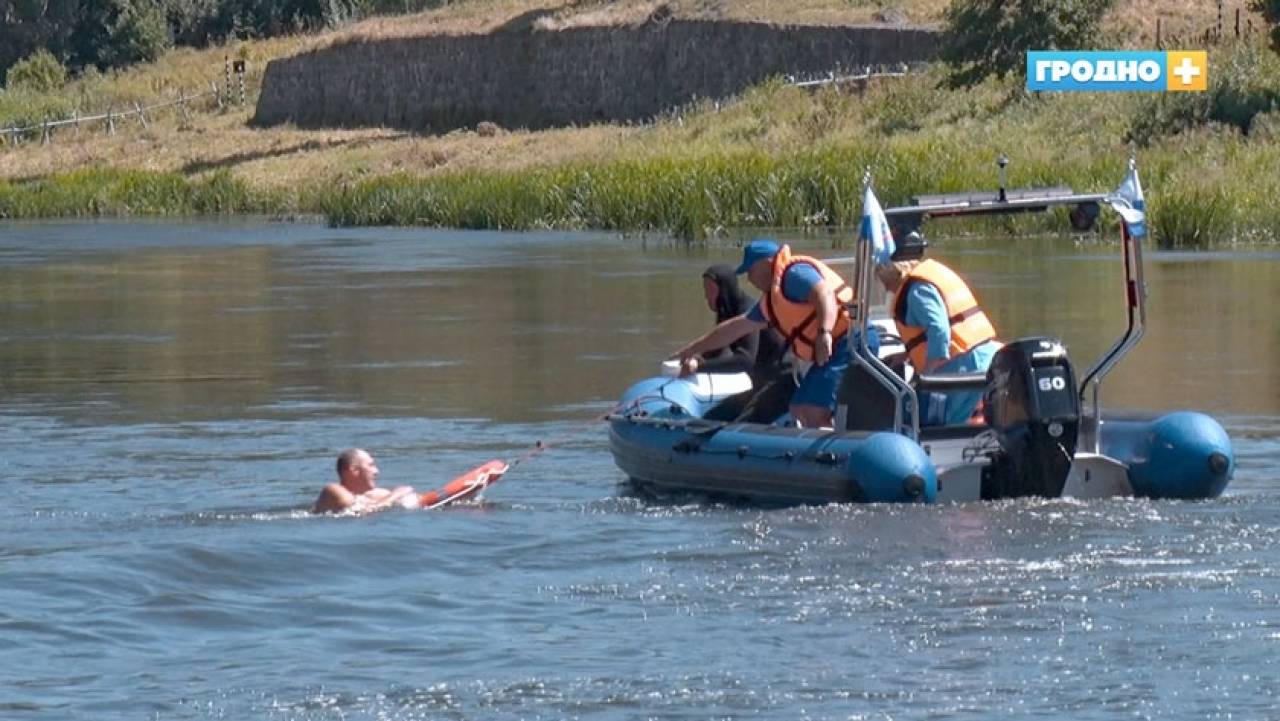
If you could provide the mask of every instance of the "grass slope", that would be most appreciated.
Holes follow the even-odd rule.
[[[1248,105],[1280,97],[1280,61],[1259,46],[1246,43],[1216,50],[1210,68],[1232,84],[1207,110],[1187,100],[1121,94],[1025,96],[1017,79],[960,92],[938,89],[939,71],[874,84],[861,93],[808,92],[774,83],[755,88],[731,103],[692,106],[648,126],[602,126],[482,136],[468,130],[433,137],[388,130],[302,131],[292,128],[248,129],[248,107],[155,116],[144,130],[133,119],[114,136],[86,128],[78,137],[63,131],[47,147],[35,142],[0,149],[0,217],[238,212],[323,213],[335,223],[387,223],[509,228],[535,227],[657,229],[694,237],[737,226],[850,224],[854,219],[863,167],[871,166],[881,199],[893,203],[918,193],[991,187],[993,158],[1001,152],[1013,158],[1009,181],[1015,185],[1069,184],[1083,191],[1110,188],[1120,179],[1136,131],[1145,146],[1138,149],[1158,240],[1172,247],[1274,239],[1280,213],[1269,200],[1279,196],[1276,113]],[[85,76],[54,97],[33,98],[0,93],[0,124],[39,105],[70,104],[88,113],[107,104],[123,107],[221,80],[224,57],[247,58],[251,101],[267,59],[355,37],[487,30],[526,17],[535,7],[554,11],[544,23],[630,22],[647,17],[655,3],[576,3],[478,0],[411,17],[378,19],[322,36],[277,39],[201,51],[176,49],[157,63],[110,76]],[[853,23],[873,19],[881,4],[796,0],[780,18],[777,2],[747,1],[678,3],[679,15]],[[1202,28],[1214,20],[1205,3],[1161,2],[1169,27]],[[910,20],[935,21],[946,4],[938,0],[901,2],[901,12]],[[1114,27],[1150,22],[1140,2],[1119,5]],[[1202,122],[1230,103],[1249,106],[1243,123]]]

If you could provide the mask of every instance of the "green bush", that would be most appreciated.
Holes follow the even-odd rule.
[[[27,90],[39,93],[53,92],[62,89],[67,82],[68,74],[66,67],[47,49],[42,48],[13,65],[7,70],[5,86],[10,90]]]
[[[1280,108],[1280,59],[1261,50],[1256,44],[1242,43],[1214,55],[1210,59],[1209,90],[1203,93],[1158,93],[1136,107],[1125,140],[1146,147],[1157,139],[1213,123],[1220,123],[1248,133],[1256,116]]]
[[[73,101],[59,94],[49,94],[20,89],[12,89],[0,93],[0,128],[23,127],[38,126],[46,120],[58,120],[71,117],[74,111]]]

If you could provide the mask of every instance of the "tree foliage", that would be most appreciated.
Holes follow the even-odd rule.
[[[50,92],[63,88],[67,79],[67,69],[52,53],[42,48],[11,66],[6,73],[5,86],[11,89],[25,89],[37,92]]]
[[[1280,0],[1253,0],[1250,4],[1252,9],[1260,13],[1271,26],[1270,35],[1272,49],[1280,54]]]
[[[1103,15],[1113,4],[1115,0],[954,0],[946,11],[940,58],[951,67],[947,82],[951,87],[969,87],[993,76],[1001,78],[1025,68],[1027,50],[1069,50],[1095,47],[1100,37],[1100,22]]]
[[[318,29],[340,23],[374,5],[375,0],[0,0],[0,78],[15,63],[42,48],[74,72],[90,66],[106,69],[153,59],[172,43],[199,46],[234,38],[264,37]],[[424,0],[406,0],[405,7],[422,5]]]
[[[101,55],[100,63],[109,66],[120,66],[153,60],[171,44],[170,32],[165,11],[159,4],[148,0],[128,0],[118,5],[116,14],[108,28],[107,36],[108,42]]]
[[[191,31],[197,44],[228,38],[265,37],[294,32],[313,30],[335,25],[351,17],[361,6],[363,0],[222,0],[210,14],[197,22]]]

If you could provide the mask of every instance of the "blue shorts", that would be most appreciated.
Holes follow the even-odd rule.
[[[836,396],[842,378],[852,359],[847,339],[843,336],[833,343],[833,355],[827,364],[822,366],[814,365],[806,372],[792,398],[791,405],[807,405],[821,407],[833,411],[836,407]]]

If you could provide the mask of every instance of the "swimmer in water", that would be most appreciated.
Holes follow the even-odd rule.
[[[376,483],[379,470],[372,456],[366,450],[353,448],[342,452],[337,458],[336,466],[339,482],[327,484],[321,492],[312,509],[312,513],[329,513],[350,510],[356,513],[368,513],[394,507],[417,508],[419,504],[419,497],[410,486],[398,486],[393,489],[379,488]]]

